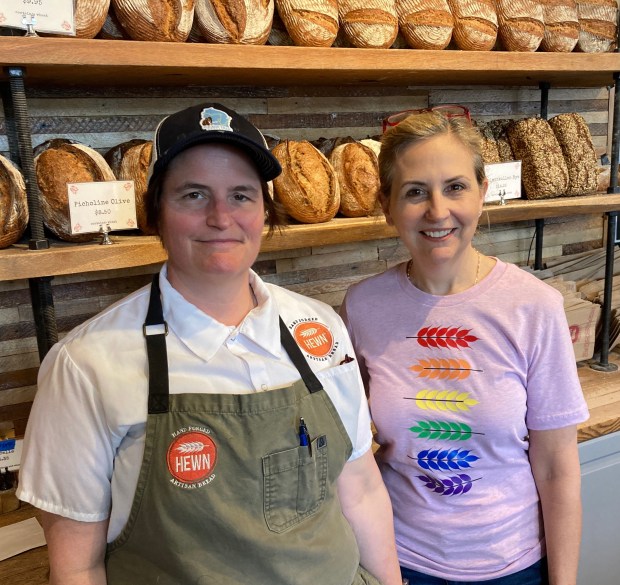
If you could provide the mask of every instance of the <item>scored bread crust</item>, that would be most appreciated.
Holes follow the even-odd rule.
[[[505,50],[519,52],[533,52],[537,50],[543,39],[545,30],[544,26],[542,6],[538,0],[496,0],[496,6],[498,18],[498,36]]]
[[[208,42],[224,44],[265,44],[269,36],[273,19],[274,9],[274,0],[196,0],[196,10],[195,22],[198,29],[202,35]]]
[[[189,35],[194,17],[194,0],[111,0],[114,12],[123,30],[134,40],[168,42],[185,42]]]
[[[329,159],[337,177],[340,193],[340,201],[339,212],[346,217],[360,217],[372,215],[376,208],[380,186],[378,161],[377,156],[372,149],[358,142],[339,145],[332,152]]]
[[[441,50],[448,46],[452,36],[454,24],[453,16],[446,0],[396,0],[396,7],[398,16],[400,31],[410,47],[416,49]]]
[[[148,227],[146,213],[146,193],[148,185],[148,172],[152,154],[152,150],[153,144],[151,140],[146,142],[134,145],[127,149],[121,159],[118,176],[120,180],[133,180],[135,197],[137,225],[140,230],[147,235],[154,235],[156,232]]]
[[[551,52],[571,52],[577,44],[579,37],[579,22],[578,18],[577,5],[575,0],[540,0],[543,9],[544,31],[544,35],[541,44],[542,51]]]
[[[393,43],[398,33],[398,19],[396,11],[395,0],[338,0],[338,9],[341,28],[347,41],[354,47],[361,48],[389,48]]]
[[[577,0],[578,16],[580,29],[579,38],[577,46],[580,51],[590,53],[607,52],[612,50],[616,41],[617,31],[618,6],[615,0]]]
[[[495,45],[497,37],[498,23],[496,10],[491,0],[447,0],[454,19],[454,26],[452,38],[456,46],[461,50],[490,51]]]
[[[25,183],[21,172],[9,159],[0,155],[0,248],[5,248],[17,242],[24,232],[27,226],[29,217]]]
[[[326,157],[308,141],[285,140],[276,146],[272,152],[282,166],[282,173],[273,180],[275,194],[275,198],[279,201],[290,216],[303,223],[315,223],[326,222],[333,218],[339,209],[340,201],[340,194],[338,182],[333,168]]]
[[[338,5],[336,0],[274,0],[277,11],[291,38],[296,46],[329,47],[335,42],[339,29]]]
[[[96,234],[72,234],[71,231],[67,183],[76,183],[100,181],[114,181],[116,177],[103,157],[93,149],[82,144],[69,143],[53,148],[48,148],[36,156],[34,160],[35,170],[40,193],[40,200],[44,223],[57,237],[65,241],[76,242],[91,241]]]

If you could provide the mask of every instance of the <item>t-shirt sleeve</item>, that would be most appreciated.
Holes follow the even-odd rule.
[[[548,430],[576,424],[587,420],[589,413],[578,376],[575,358],[567,320],[564,310],[561,295],[554,290],[552,297],[546,305],[546,311],[530,323],[532,335],[532,353],[527,376],[527,406],[526,423],[528,428],[534,430]]]
[[[46,356],[39,371],[38,388],[27,426],[20,470],[20,479],[17,494],[19,499],[48,512],[80,521],[98,521],[106,519],[109,515],[111,496],[110,480],[112,473],[114,451],[110,434],[105,423],[105,413],[98,394],[71,359],[63,345],[56,345]]]

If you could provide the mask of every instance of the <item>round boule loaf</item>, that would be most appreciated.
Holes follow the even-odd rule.
[[[194,17],[194,0],[112,0],[112,5],[117,18],[122,28],[133,40],[171,42],[185,42],[189,35]]]
[[[618,6],[615,0],[577,0],[578,16],[580,29],[577,47],[580,51],[590,53],[607,52],[612,50],[616,41],[617,33]]]
[[[579,38],[579,24],[576,0],[540,0],[543,11],[544,27],[545,27],[543,39],[541,43],[542,50],[549,52],[571,52],[575,47]]]
[[[359,217],[371,215],[376,210],[380,186],[378,162],[377,156],[372,149],[358,142],[354,142],[340,145],[333,150],[329,159],[337,177],[340,194],[339,212],[346,217]]]
[[[103,157],[93,149],[84,145],[75,143],[61,143],[57,147],[51,146],[41,151],[34,159],[35,171],[40,193],[40,200],[44,224],[54,235],[63,240],[74,242],[91,241],[97,235],[92,233],[84,234],[72,234],[71,230],[67,184],[100,181],[112,181],[116,179],[111,169]]]
[[[496,9],[491,0],[447,0],[454,19],[454,27],[452,38],[457,48],[462,50],[489,51],[495,46],[497,35],[498,25]]]
[[[336,0],[275,0],[275,5],[280,17],[293,41],[296,46],[329,47],[335,42],[339,29],[339,23],[338,8]]]
[[[233,2],[226,0],[196,0],[195,13],[195,20],[198,28],[204,38],[209,42],[223,44],[265,44],[269,36],[274,12],[274,0],[237,0]]]
[[[496,0],[496,7],[498,18],[498,36],[505,50],[519,52],[533,52],[537,50],[541,43],[544,36],[544,26],[542,6],[538,0]]]
[[[346,39],[353,47],[362,48],[389,48],[393,43],[399,31],[395,0],[338,0],[338,9],[341,29]]]
[[[135,197],[137,225],[140,230],[147,235],[154,235],[155,231],[149,228],[147,223],[145,198],[148,185],[148,172],[152,154],[152,141],[148,141],[131,146],[127,149],[121,159],[118,176],[119,180],[133,180]]]
[[[417,49],[440,50],[448,46],[451,40],[454,24],[453,16],[446,0],[396,0],[396,6],[400,31],[411,48]]]
[[[276,146],[272,152],[282,166],[282,173],[273,180],[275,197],[282,205],[288,214],[295,219],[304,223],[318,223],[328,221],[334,217],[338,210],[340,203],[340,195],[338,182],[333,168],[326,157],[308,141],[285,140]]]
[[[105,160],[110,167],[116,178],[120,177],[121,164],[126,152],[132,147],[142,144],[148,141],[144,139],[132,139],[118,144],[111,148],[103,155]]]
[[[0,248],[5,248],[17,242],[26,230],[29,218],[26,189],[24,179],[21,172],[11,160],[0,155]]]

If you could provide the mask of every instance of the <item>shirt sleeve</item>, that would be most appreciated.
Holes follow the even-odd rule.
[[[110,434],[106,428],[104,411],[99,395],[69,356],[64,345],[57,345],[46,356],[39,371],[38,388],[27,426],[20,470],[20,479],[17,494],[20,499],[48,512],[80,521],[98,521],[106,519],[109,514],[111,498],[110,479],[112,475],[114,451]]]

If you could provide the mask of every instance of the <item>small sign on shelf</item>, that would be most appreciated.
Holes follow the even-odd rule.
[[[0,27],[15,28],[25,30],[27,37],[38,37],[37,31],[61,35],[76,36],[74,5],[74,0],[2,0],[0,7]]]

